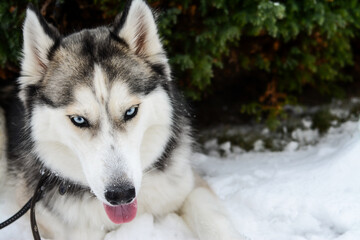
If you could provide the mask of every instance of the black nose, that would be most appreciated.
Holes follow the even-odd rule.
[[[127,185],[123,185],[125,186],[114,186],[108,187],[105,193],[105,197],[108,202],[113,205],[117,205],[130,203],[135,197],[136,193],[135,194],[135,189],[133,186]]]

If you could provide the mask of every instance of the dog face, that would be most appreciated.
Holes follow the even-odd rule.
[[[134,199],[141,185],[142,174],[160,157],[171,135],[171,126],[173,111],[167,89],[170,79],[170,72],[168,63],[158,36],[153,14],[146,4],[141,0],[134,0],[127,5],[126,9],[110,28],[104,27],[82,31],[62,38],[57,30],[47,24],[36,10],[29,7],[24,25],[24,43],[21,75],[19,79],[20,89],[20,96],[25,106],[30,122],[31,133],[35,143],[35,152],[44,165],[61,176],[90,187],[99,200],[107,204],[115,205],[129,203]]]

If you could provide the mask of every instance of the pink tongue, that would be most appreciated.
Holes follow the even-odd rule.
[[[104,204],[103,203],[105,210],[110,220],[116,224],[126,223],[131,221],[135,218],[137,210],[137,200],[135,199],[132,203],[115,206],[111,206]]]

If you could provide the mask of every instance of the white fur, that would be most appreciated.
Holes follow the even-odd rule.
[[[144,101],[140,107],[142,111],[146,111],[147,117],[143,119],[141,124],[145,126],[145,131],[141,134],[143,134],[143,140],[141,144],[140,153],[142,161],[142,166],[144,170],[149,167],[152,162],[160,156],[164,150],[166,142],[170,136],[170,127],[172,120],[170,117],[173,110],[169,103],[170,99],[164,91],[158,89],[153,92],[147,96],[148,101]]]
[[[182,215],[184,219],[190,227],[197,235],[200,239],[215,240],[236,240],[245,239],[245,237],[240,237],[239,233],[237,232],[228,218],[224,208],[217,197],[208,189],[203,187],[195,188],[187,198],[182,209]]]
[[[95,69],[94,74],[94,86],[95,90],[96,98],[102,102],[100,103],[104,103],[105,99],[107,99],[109,93],[108,92],[107,85],[108,81],[105,77],[101,68],[98,64],[95,64],[94,69]]]
[[[41,156],[41,159],[47,159],[43,162],[45,166],[53,170],[57,174],[66,176],[76,182],[86,185],[87,182],[84,174],[81,170],[81,165],[74,152],[70,150],[68,144],[74,143],[78,140],[73,138],[71,123],[67,123],[69,120],[64,113],[63,115],[64,109],[54,109],[43,106],[36,106],[34,110],[31,121],[32,137],[35,143],[35,151],[37,155]],[[59,122],[66,124],[60,125]]]

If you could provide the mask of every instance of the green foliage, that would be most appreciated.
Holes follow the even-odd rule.
[[[356,0],[337,1],[333,0],[291,0],[274,2],[269,0],[220,0],[206,1],[180,0],[176,1],[150,0],[149,4],[158,10],[159,31],[168,54],[176,77],[190,98],[197,100],[202,99],[218,87],[212,83],[235,79],[242,82],[241,73],[254,73],[254,80],[259,77],[264,87],[249,97],[240,111],[254,115],[260,120],[266,113],[270,118],[271,125],[276,125],[275,118],[282,114],[282,108],[285,104],[297,102],[305,87],[315,89],[319,93],[337,97],[345,95],[340,83],[351,81],[352,77],[343,70],[354,64],[351,42],[354,38],[359,38],[360,20],[360,3]],[[0,5],[0,17],[2,34],[0,38],[0,67],[9,62],[17,63],[21,41],[20,29],[25,1],[12,2],[2,1]],[[107,0],[92,0],[92,8],[100,9],[103,14],[102,19],[107,23],[121,11],[125,1]],[[82,1],[76,0],[78,6],[87,5]],[[239,89],[239,94],[243,95],[248,93]],[[51,1],[55,6],[55,0]]]
[[[331,121],[335,120],[335,117],[328,111],[330,110],[324,110],[317,112],[313,117],[313,127],[314,129],[318,129],[321,134],[326,133],[331,126]]]
[[[18,8],[12,5],[11,1],[3,1],[0,5],[0,27],[1,31],[0,38],[0,66],[4,67],[7,62],[17,62],[19,50],[21,45],[21,32],[19,31],[20,25],[21,27],[22,16],[19,12]]]
[[[176,15],[177,20],[173,26],[166,26],[174,30],[169,34],[164,34],[167,41],[176,46],[170,54],[172,66],[179,70],[180,79],[184,82],[188,95],[195,99],[199,99],[206,94],[211,87],[212,79],[231,77],[231,75],[222,75],[225,71],[220,71],[220,75],[214,75],[214,71],[218,68],[227,68],[232,56],[236,56],[235,60],[240,72],[245,71],[262,72],[266,75],[267,90],[257,96],[250,96],[253,100],[244,105],[240,111],[254,115],[260,120],[263,116],[263,112],[267,113],[269,125],[276,127],[276,117],[283,116],[282,108],[285,104],[297,102],[297,98],[303,91],[304,87],[310,87],[315,89],[321,94],[325,94],[335,97],[344,97],[344,91],[339,83],[351,81],[351,76],[345,73],[344,69],[354,64],[350,41],[358,35],[360,27],[360,3],[354,0],[346,1],[332,1],[294,0],[275,2],[264,0],[223,1],[217,0],[194,3],[187,1],[177,1],[181,7],[181,13]],[[181,22],[181,26],[175,24]],[[177,30],[180,34],[174,34]]]

